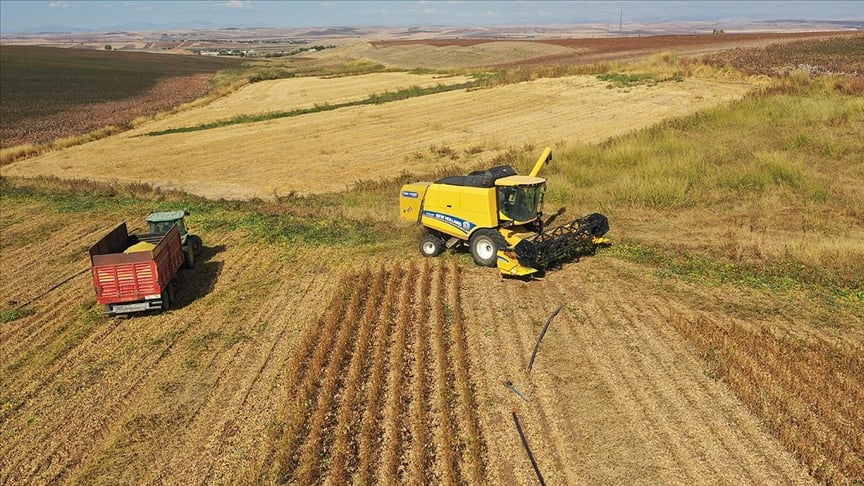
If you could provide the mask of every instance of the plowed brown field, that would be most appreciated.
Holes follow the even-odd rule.
[[[656,277],[637,277],[628,264],[599,256],[569,265],[536,282],[500,281],[493,271],[463,264],[458,256],[436,261],[369,262],[364,270],[352,270],[327,249],[285,260],[271,250],[247,244],[242,232],[204,233],[204,262],[179,276],[179,307],[165,314],[111,320],[97,315],[87,272],[46,293],[52,285],[86,268],[85,249],[106,230],[87,212],[72,220],[35,204],[4,204],[2,279],[3,298],[29,304],[34,313],[2,325],[0,380],[0,483],[145,483],[282,482],[313,483],[380,482],[531,484],[536,481],[509,414],[515,409],[548,484],[587,484],[638,481],[650,483],[767,483],[806,484],[812,480],[721,382],[710,379],[697,352],[673,324],[689,318],[723,322],[722,314],[711,317],[659,290]],[[538,332],[550,311],[563,305],[544,339],[531,373],[524,371]],[[508,379],[527,397],[527,403],[502,385]]]

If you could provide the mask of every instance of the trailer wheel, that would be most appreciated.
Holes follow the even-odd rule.
[[[505,247],[506,243],[500,233],[493,229],[479,229],[471,237],[469,241],[469,250],[476,264],[480,266],[489,267],[495,267],[497,263],[497,251]]]
[[[170,310],[171,306],[171,292],[170,288],[171,284],[169,283],[163,290],[161,296],[161,310],[164,312]]]
[[[441,254],[444,249],[444,241],[438,236],[430,233],[426,233],[421,240],[419,244],[420,252],[426,257],[435,257]]]
[[[168,285],[168,295],[170,303],[172,306],[176,304],[177,300],[176,295],[176,287],[175,282],[173,279]]]

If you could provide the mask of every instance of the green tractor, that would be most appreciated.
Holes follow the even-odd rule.
[[[178,227],[185,256],[184,267],[189,268],[194,267],[196,259],[202,249],[203,243],[200,237],[189,233],[186,227],[185,221],[185,217],[191,214],[187,211],[167,211],[151,213],[146,219],[149,227],[148,232],[152,234],[165,234],[175,225]]]

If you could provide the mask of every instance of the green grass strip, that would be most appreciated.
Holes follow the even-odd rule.
[[[440,85],[425,88],[417,87],[412,87],[392,92],[387,92],[380,94],[374,94],[364,99],[360,100],[336,104],[317,104],[313,107],[284,111],[269,112],[252,115],[241,115],[229,119],[212,122],[189,127],[174,128],[165,130],[149,132],[143,135],[150,136],[156,136],[205,130],[234,125],[252,123],[282,118],[294,117],[307,114],[330,111],[342,108],[365,105],[375,105],[417,97],[475,87],[478,82],[473,80],[468,82],[450,85]]]

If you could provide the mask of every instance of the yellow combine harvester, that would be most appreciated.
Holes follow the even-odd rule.
[[[512,166],[499,166],[461,176],[446,177],[433,183],[419,182],[403,185],[400,197],[400,214],[402,219],[421,223],[427,230],[420,243],[420,252],[427,257],[437,256],[446,248],[452,248],[466,244],[474,260],[478,265],[490,267],[496,266],[504,275],[517,276],[531,275],[584,254],[592,254],[597,246],[609,243],[603,236],[609,229],[606,216],[594,213],[544,232],[542,217],[542,205],[546,187],[546,179],[538,177],[541,168],[552,160],[551,148],[546,148],[528,175],[518,175]]]

